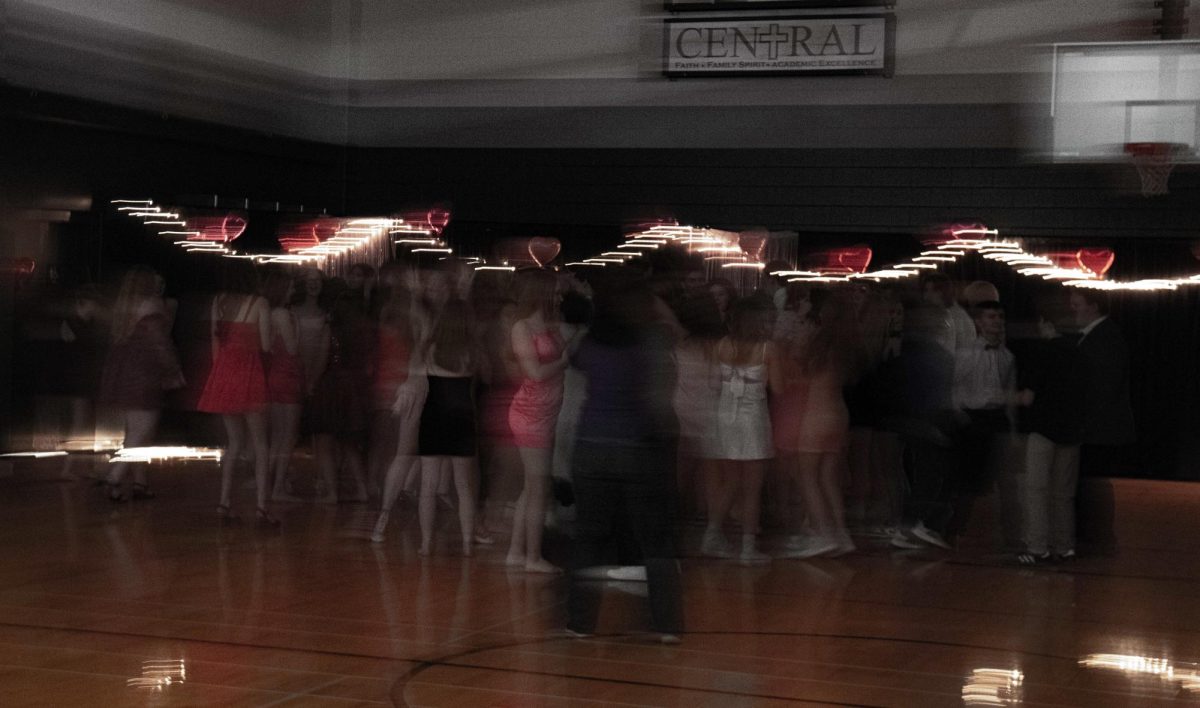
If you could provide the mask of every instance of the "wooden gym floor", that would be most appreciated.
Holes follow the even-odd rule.
[[[196,463],[154,469],[155,500],[113,506],[88,482],[54,482],[60,460],[19,461],[0,481],[0,695],[1,705],[468,706],[756,706],[795,705],[938,706],[981,705],[1159,706],[1200,704],[1200,485],[1124,480],[1116,482],[1122,551],[1116,558],[1080,560],[1067,566],[1025,569],[996,554],[984,532],[954,553],[898,551],[864,542],[859,553],[833,560],[779,561],[758,568],[692,558],[683,561],[688,632],[679,646],[663,646],[636,632],[645,625],[644,583],[616,583],[606,592],[599,636],[584,641],[558,637],[565,589],[563,580],[505,572],[502,543],[468,560],[447,554],[420,559],[409,514],[395,514],[386,544],[367,542],[374,515],[363,505],[279,507],[282,531],[261,530],[250,520],[220,525],[214,513],[218,475],[214,466]],[[453,548],[456,519],[442,511],[444,548]],[[242,487],[239,499],[242,513],[252,510],[252,492]]]

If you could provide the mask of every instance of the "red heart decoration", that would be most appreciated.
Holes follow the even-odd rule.
[[[335,235],[341,227],[341,223],[339,219],[326,218],[322,218],[314,221],[311,226],[311,235],[319,242],[323,242]]]
[[[1080,261],[1078,252],[1049,252],[1041,255],[1054,263],[1057,267],[1067,269],[1074,269],[1082,266]]]
[[[850,272],[861,273],[865,272],[871,262],[873,255],[872,249],[864,245],[857,245],[855,246],[839,249],[835,251],[837,265],[846,269]]]
[[[425,217],[425,221],[435,233],[439,234],[443,231],[450,221],[451,217],[450,211],[444,208],[435,206],[429,210]]]
[[[231,242],[240,236],[245,231],[247,224],[246,219],[237,214],[232,213],[220,216],[208,216],[192,217],[187,220],[190,230],[198,231],[199,233],[188,237],[188,240],[227,243]]]
[[[555,259],[561,250],[561,245],[558,239],[547,237],[532,237],[528,243],[528,250],[529,254],[539,266],[543,267]]]
[[[1099,276],[1103,276],[1111,267],[1115,260],[1115,254],[1110,248],[1085,248],[1079,250],[1076,255],[1078,264],[1084,269],[1089,271]]]
[[[246,220],[240,216],[235,214],[229,214],[222,220],[221,229],[222,240],[227,244],[237,239],[245,231],[247,224]]]
[[[738,241],[739,245],[742,249],[752,260],[757,261],[761,260],[762,254],[769,239],[769,233],[764,229],[752,229],[741,233]]]

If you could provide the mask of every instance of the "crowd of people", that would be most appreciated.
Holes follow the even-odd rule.
[[[507,565],[528,573],[561,573],[542,553],[548,511],[569,503],[573,570],[619,562],[645,568],[654,624],[667,635],[680,631],[679,521],[703,525],[698,555],[753,564],[849,554],[869,538],[901,548],[952,548],[968,527],[976,499],[997,490],[1004,550],[1023,565],[1068,560],[1077,553],[1077,526],[1101,553],[1113,550],[1111,493],[1100,479],[1088,484],[1086,515],[1076,519],[1081,447],[1126,444],[1133,436],[1127,352],[1101,292],[1066,289],[1038,302],[1037,336],[1010,347],[1000,292],[987,281],[960,288],[935,271],[914,284],[797,283],[764,274],[752,289],[705,277],[703,263],[678,253],[671,268],[621,266],[574,272],[548,270],[476,271],[454,260],[421,269],[398,263],[352,267],[342,279],[315,270],[257,269],[246,261],[226,259],[217,291],[184,308],[164,296],[164,279],[147,267],[130,270],[109,308],[95,291],[78,292],[45,337],[73,344],[79,360],[55,364],[73,372],[76,397],[94,388],[99,405],[121,412],[126,448],[153,444],[168,398],[184,409],[220,416],[225,440],[216,510],[222,518],[236,518],[234,480],[239,465],[254,469],[256,522],[274,528],[278,503],[376,502],[379,510],[370,541],[385,544],[392,511],[400,500],[415,504],[421,555],[436,552],[438,507],[456,509],[461,556],[508,536]],[[113,502],[154,497],[145,465],[112,464],[102,483]],[[572,583],[569,629],[585,635],[596,622],[595,586]],[[311,484],[293,453],[307,440],[315,461]]]

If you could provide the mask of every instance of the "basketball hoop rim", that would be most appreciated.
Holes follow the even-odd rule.
[[[1124,153],[1131,158],[1141,158],[1160,159],[1168,161],[1175,157],[1184,155],[1191,150],[1187,143],[1164,142],[1129,142],[1124,144]]]

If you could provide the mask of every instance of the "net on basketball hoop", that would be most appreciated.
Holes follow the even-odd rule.
[[[1168,194],[1168,181],[1177,161],[1189,148],[1186,144],[1166,142],[1133,142],[1125,144],[1124,150],[1137,170],[1141,181],[1143,196],[1155,196]]]

